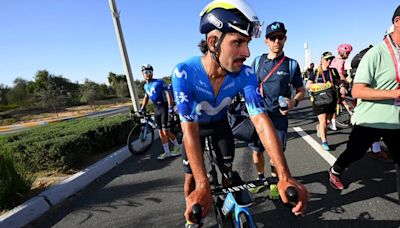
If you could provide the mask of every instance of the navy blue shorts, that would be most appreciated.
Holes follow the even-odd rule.
[[[280,142],[283,151],[285,151],[286,147],[287,136],[288,124],[288,120],[287,116],[270,116],[270,118],[274,126]],[[257,133],[253,134],[253,138],[252,142],[248,143],[248,145],[252,150],[257,152],[261,152],[261,153],[265,151],[265,149],[260,140]]]

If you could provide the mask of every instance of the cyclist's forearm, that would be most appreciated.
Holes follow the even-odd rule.
[[[173,99],[171,94],[169,93],[171,92],[166,91],[166,96],[169,109],[171,106],[172,108],[173,103]]]
[[[253,122],[260,139],[273,163],[277,170],[278,177],[282,180],[284,180],[291,177],[290,171],[289,171],[286,160],[281,147],[274,127],[269,117],[265,114],[259,114],[250,118]]]
[[[196,186],[200,185],[204,183],[204,181],[208,183],[208,181],[204,164],[203,153],[201,147],[199,131],[198,124],[193,122],[181,122],[181,126],[184,133],[184,144],[186,153],[196,184]]]
[[[147,105],[149,99],[146,95],[143,99],[141,109],[144,109]]]

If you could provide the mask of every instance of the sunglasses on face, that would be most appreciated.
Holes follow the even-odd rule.
[[[278,35],[272,35],[268,37],[269,40],[274,41],[277,39],[279,40],[283,40],[285,37],[285,35],[284,34],[280,34]]]
[[[153,74],[153,71],[149,70],[145,70],[141,72],[143,72],[143,74]]]

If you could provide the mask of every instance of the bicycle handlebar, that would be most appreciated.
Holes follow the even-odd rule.
[[[297,204],[298,200],[298,193],[295,187],[291,186],[290,186],[286,189],[285,193],[288,198],[288,203],[284,203],[282,202],[285,206],[292,207],[293,207]],[[202,217],[202,209],[200,205],[198,204],[194,204],[192,207],[192,217],[194,221],[194,225],[195,224],[199,227],[203,226],[202,225],[202,221],[201,223]],[[267,181],[267,184],[265,181],[264,185],[269,185]],[[236,189],[238,188],[236,187],[232,187]],[[250,183],[252,182],[247,182]],[[243,190],[238,190],[241,191]]]
[[[200,205],[198,204],[194,204],[192,207],[192,217],[194,221],[194,225],[195,224],[198,226],[196,227],[201,227],[202,225],[202,221],[201,223],[202,217],[202,209]]]
[[[298,194],[297,190],[293,186],[289,186],[286,190],[285,193],[288,198],[289,202],[288,203],[287,202],[288,206],[293,207],[297,204],[298,200]]]

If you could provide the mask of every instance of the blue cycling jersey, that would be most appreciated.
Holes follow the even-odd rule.
[[[163,80],[157,79],[152,79],[152,80],[144,85],[144,90],[147,95],[153,103],[154,105],[158,106],[162,105],[167,104],[167,100],[165,92],[167,91],[167,88]]]
[[[234,97],[240,92],[242,92],[250,116],[263,113],[264,109],[262,100],[257,88],[257,82],[256,77],[252,68],[247,66],[243,66],[239,74],[227,73],[216,97],[214,94],[213,89],[206,72],[201,61],[201,57],[197,56],[189,59],[177,65],[174,70],[172,76],[172,83],[174,91],[174,98],[177,105],[179,114],[181,121],[186,121],[203,123],[210,123],[218,121],[227,116],[227,107],[231,104]]]

